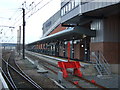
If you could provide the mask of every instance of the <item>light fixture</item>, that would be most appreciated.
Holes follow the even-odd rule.
[[[83,35],[83,38],[87,37],[84,33]]]

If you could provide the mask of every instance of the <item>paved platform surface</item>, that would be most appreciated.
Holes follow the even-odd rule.
[[[94,76],[84,76],[85,78],[90,80],[93,79],[97,82],[95,83],[97,83],[108,88],[111,88],[116,89],[114,88],[118,89],[119,87],[119,90],[120,90],[120,75],[112,74],[114,75],[109,76],[111,77],[105,77],[104,79],[104,76],[99,78],[100,77]]]

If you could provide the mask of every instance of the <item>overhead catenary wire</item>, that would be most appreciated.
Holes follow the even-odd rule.
[[[36,4],[34,8],[33,8],[24,14],[27,15],[29,13],[40,4],[41,4],[43,0],[42,0]],[[16,21],[13,25],[14,25],[22,19],[22,18],[21,14],[23,13],[20,14],[21,18]],[[25,3],[25,8],[26,6],[26,2],[23,3],[24,4]],[[31,6],[33,3],[32,1]]]
[[[39,1],[38,3],[36,4],[33,2],[31,3],[31,5],[34,4],[34,6],[32,7],[32,9],[26,12],[25,15],[26,15],[26,22],[30,17],[37,13],[37,12],[40,11],[41,9],[44,8],[45,6],[48,5],[49,3],[52,2],[53,0],[50,0],[43,5],[39,9],[39,5],[41,5],[42,2],[43,2],[44,0]],[[12,26],[14,26],[15,28],[13,28],[13,30],[16,29],[18,26],[22,25],[22,15],[21,16],[22,12],[19,15],[17,14],[19,10],[20,11],[20,8],[17,9],[14,14],[10,18],[7,18],[15,21],[14,24]],[[31,11],[33,11],[32,13],[30,14]],[[6,34],[9,30],[6,31]],[[17,16],[15,14],[17,14]],[[11,40],[11,39],[9,41]],[[33,10],[34,10],[34,11]],[[29,15],[30,14],[30,15]],[[16,16],[16,17],[15,16]]]
[[[11,19],[16,15],[19,10],[17,9],[14,13],[10,18]]]
[[[27,20],[29,18],[36,13],[47,5],[54,0],[49,0],[48,2],[41,7],[36,10],[38,11],[36,11],[32,14],[29,16],[28,16]]]
[[[39,8],[33,13],[27,17],[26,16],[26,20],[27,20],[36,13],[47,5],[54,0],[49,0],[49,1]],[[21,16],[21,19],[20,19],[14,24],[16,28],[17,27],[20,26],[22,24],[22,20],[19,24],[17,24],[22,18]],[[38,2],[39,3],[35,5],[37,6],[33,7],[35,8],[44,0],[40,0],[42,1]],[[26,15],[31,11],[27,12],[26,13],[25,15]],[[15,25],[16,24],[18,25]]]

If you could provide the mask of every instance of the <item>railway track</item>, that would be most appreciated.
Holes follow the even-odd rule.
[[[2,61],[2,69],[1,67],[2,74],[4,77],[8,85],[10,90],[12,89],[15,90],[16,86],[15,83],[14,83],[12,78],[9,72],[8,68],[8,64],[7,64],[3,61],[6,61],[7,62],[9,58],[11,53],[9,52],[3,52],[3,54],[2,58],[3,56]],[[3,58],[4,58],[4,59],[3,60]]]
[[[35,82],[28,76],[24,73],[16,63],[14,59],[14,52],[10,53],[8,53],[10,54],[6,56],[9,58],[6,59],[2,58],[3,65],[2,63],[3,66],[2,71],[2,73],[6,79],[8,83],[10,90],[25,89],[33,89],[42,90],[44,89]],[[5,53],[4,55],[6,55]]]
[[[108,89],[108,88],[102,86],[96,83],[92,83],[91,81],[84,78],[83,77],[73,76],[71,72],[69,70],[69,74],[70,74],[68,78],[65,79],[65,80],[74,85],[78,88],[84,89],[89,88],[95,88]],[[38,60],[43,62],[40,62],[44,67],[52,72],[57,75],[59,73],[57,71],[61,70],[60,69],[58,66],[46,61],[41,59],[38,57],[28,54],[25,54],[33,60]],[[75,84],[74,81],[78,81],[78,84]]]

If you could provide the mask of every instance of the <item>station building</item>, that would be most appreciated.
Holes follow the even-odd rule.
[[[34,51],[44,54],[50,55],[58,57],[67,58],[67,43],[70,42],[71,46],[71,53],[70,57],[72,60],[76,60],[85,62],[89,63],[94,62],[94,60],[91,55],[96,55],[98,59],[103,58],[111,65],[111,71],[114,73],[118,73],[118,65],[120,64],[118,55],[119,55],[120,50],[119,45],[120,47],[120,39],[118,39],[118,38],[120,31],[120,0],[70,0],[61,0],[61,9],[50,18],[43,24],[43,37],[38,41],[28,44],[27,46]]]

